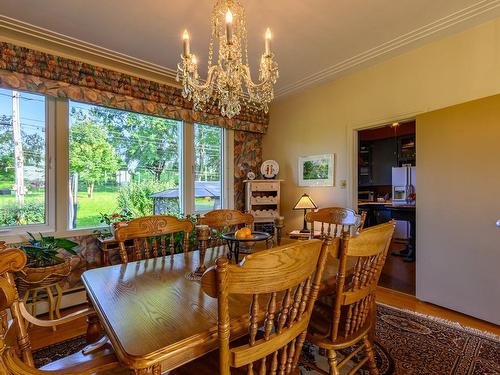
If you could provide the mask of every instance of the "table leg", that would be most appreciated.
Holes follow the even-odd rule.
[[[96,313],[94,313],[87,316],[87,322],[86,343],[87,345],[91,344],[97,341],[101,338],[102,334],[102,328]],[[91,301],[90,301],[87,296],[88,305],[93,308]]]
[[[228,250],[228,254],[227,257],[230,262],[232,258],[233,248],[233,242],[229,241],[227,241]]]
[[[239,262],[239,250],[240,252],[239,245],[239,241],[236,241],[234,247],[235,245],[234,249],[235,255],[235,264],[238,264]]]

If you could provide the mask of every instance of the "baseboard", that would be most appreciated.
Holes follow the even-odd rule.
[[[87,302],[87,295],[85,289],[81,287],[76,288],[64,291],[63,294],[60,307],[62,309],[83,304]],[[48,312],[48,303],[45,299],[36,303],[36,315],[44,314]],[[30,313],[32,308],[31,298],[27,304],[27,308]]]

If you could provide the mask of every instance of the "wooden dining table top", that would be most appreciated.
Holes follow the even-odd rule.
[[[161,364],[163,370],[170,370],[218,348],[217,333],[217,300],[205,294],[202,289],[200,281],[188,279],[187,274],[196,269],[199,264],[199,251],[191,252],[133,262],[88,270],[82,274],[82,280],[103,327],[115,350],[117,356],[122,364],[132,369],[145,369]],[[248,328],[245,319],[248,315],[248,296],[230,296],[236,300],[230,301],[231,329],[231,337],[236,338],[246,333]],[[324,273],[322,289],[328,290],[335,282],[338,261],[330,256]],[[210,265],[226,252],[223,246],[206,249],[205,264]]]

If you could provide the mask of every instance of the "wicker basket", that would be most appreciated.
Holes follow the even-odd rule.
[[[52,266],[35,268],[26,267],[17,274],[16,281],[19,294],[21,296],[29,289],[39,288],[57,283],[69,275],[71,271],[70,259],[66,257],[64,263],[57,264]]]

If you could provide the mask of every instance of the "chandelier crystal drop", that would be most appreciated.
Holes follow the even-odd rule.
[[[211,101],[216,102],[222,115],[231,118],[239,114],[243,105],[252,111],[263,111],[267,113],[269,104],[274,98],[273,88],[279,76],[278,65],[274,60],[274,55],[271,51],[271,41],[272,35],[269,27],[265,33],[265,50],[260,59],[259,76],[258,83],[252,80],[248,59],[246,18],[244,9],[238,0],[216,0],[211,15],[211,31],[208,55],[208,71],[206,80],[200,79],[198,72],[198,61],[195,55],[190,52],[190,34],[185,30],[182,36],[183,46],[182,61],[178,64],[177,81],[182,82],[182,95],[193,102],[193,106],[196,111],[204,110]],[[214,57],[215,52],[219,53],[215,62]]]

